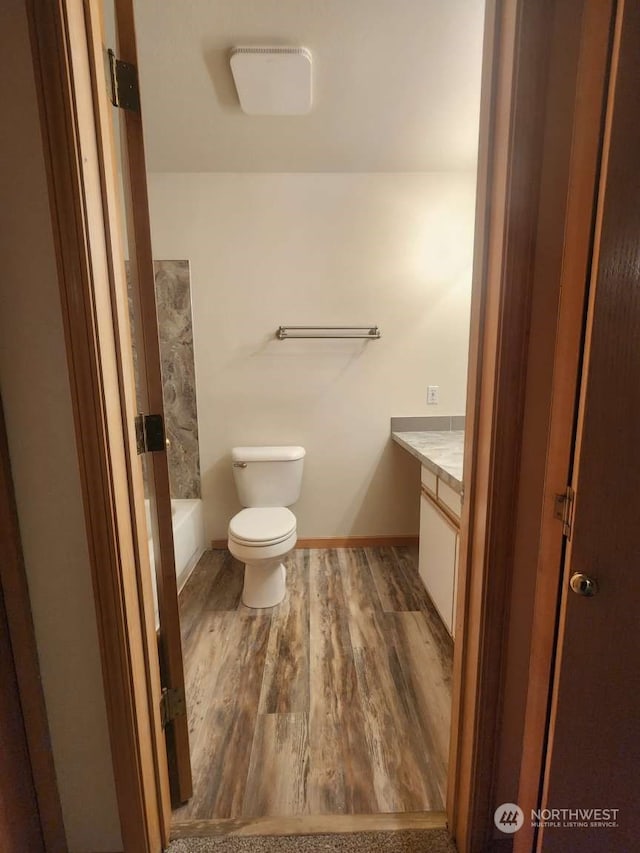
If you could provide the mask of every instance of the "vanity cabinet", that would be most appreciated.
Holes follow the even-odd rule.
[[[459,494],[423,465],[422,476],[420,519],[419,572],[427,590],[446,627],[453,637],[459,543],[459,535],[461,508],[461,498]]]
[[[456,603],[460,541],[460,522],[462,511],[464,430],[430,429],[426,423],[424,428],[412,431],[396,430],[392,419],[391,439],[421,462],[421,492],[419,562],[419,573],[428,593],[448,631],[454,637],[455,629],[454,618]]]

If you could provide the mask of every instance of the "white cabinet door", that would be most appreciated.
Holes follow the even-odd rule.
[[[453,626],[454,577],[455,573],[457,532],[452,525],[434,505],[429,499],[421,495],[419,559],[419,573],[432,600],[450,633]]]

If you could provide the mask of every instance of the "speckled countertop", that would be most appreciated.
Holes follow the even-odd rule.
[[[393,440],[404,448],[457,492],[462,493],[464,430],[434,431],[392,432],[391,436]]]

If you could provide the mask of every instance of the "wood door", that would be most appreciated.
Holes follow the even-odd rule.
[[[0,585],[0,755],[2,759],[2,771],[0,775],[0,849],[5,853],[23,853],[28,850],[37,853],[45,850],[40,824],[38,808],[33,781],[13,656],[2,587]]]
[[[573,480],[576,496],[572,535],[568,546],[561,603],[557,661],[550,724],[549,746],[541,806],[545,809],[617,809],[591,817],[617,826],[595,827],[588,816],[584,827],[542,827],[538,834],[538,851],[608,852],[637,850],[640,837],[640,716],[637,708],[640,694],[640,508],[640,348],[640,114],[637,107],[640,88],[640,3],[624,2],[619,4],[610,88],[585,353],[585,362]],[[591,598],[570,590],[570,579],[578,572],[595,579],[599,591]],[[555,814],[557,822],[586,819],[574,814]]]
[[[85,3],[102,182],[110,254],[112,294],[116,318],[116,339],[121,373],[122,407],[131,424],[137,415],[163,415],[162,382],[146,177],[145,155],[140,106],[116,107],[109,103],[105,89],[113,90],[109,49],[114,52],[118,60],[134,67],[133,78],[137,87],[137,54],[132,0],[105,0],[104,4]],[[130,497],[135,517],[134,529],[137,537],[139,583],[146,586],[150,571],[154,572],[157,592],[158,646],[162,693],[179,701],[168,705],[174,712],[164,725],[167,764],[173,805],[184,803],[192,794],[192,783],[172,525],[168,461],[163,435],[159,448],[137,456],[129,454]],[[148,643],[156,642],[156,615],[146,599],[145,616]],[[125,271],[125,256],[128,260],[130,289]],[[149,684],[151,694],[157,694],[156,684]]]

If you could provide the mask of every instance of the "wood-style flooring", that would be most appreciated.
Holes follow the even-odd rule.
[[[441,810],[444,804],[450,720],[452,644],[423,587],[409,548],[369,548],[294,551],[287,560],[287,597],[277,608],[251,611],[240,603],[244,567],[225,551],[205,552],[180,597],[180,605],[194,789],[192,800],[174,812],[174,821],[332,814],[365,814]]]

